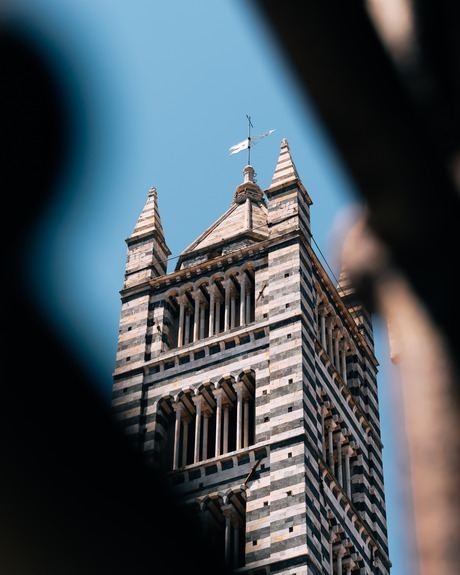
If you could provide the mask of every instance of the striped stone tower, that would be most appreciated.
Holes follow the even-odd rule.
[[[163,468],[184,503],[197,513],[206,541],[224,555],[229,566],[238,573],[302,575],[308,574],[340,575],[387,574],[389,570],[376,373],[378,364],[373,352],[371,320],[347,283],[343,299],[315,255],[310,243],[310,198],[297,173],[287,141],[283,140],[273,179],[265,194],[253,180],[253,167],[245,167],[243,183],[237,187],[230,209],[180,255],[175,271],[166,274],[165,261],[169,252],[164,241],[155,192],[151,191],[145,208],[128,243],[128,254],[112,405],[120,421],[151,464]]]

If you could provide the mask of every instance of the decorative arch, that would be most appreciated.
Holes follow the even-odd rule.
[[[189,281],[179,288],[172,288],[166,293],[165,300],[168,307],[167,326],[167,344],[170,348],[181,347],[200,340],[215,336],[252,322],[255,316],[254,277],[253,265],[249,262],[241,266],[234,266],[224,272],[220,271],[210,276],[204,276],[193,282]]]
[[[190,282],[187,282],[187,283],[180,287],[179,294],[182,295],[186,293],[194,290],[194,283]]]
[[[210,285],[210,278],[208,277],[200,277],[194,284],[194,288],[195,290],[203,286],[207,286]]]
[[[157,419],[161,451],[168,451],[162,457],[163,465],[170,469],[177,469],[237,450],[248,448],[255,440],[255,388],[256,382],[254,370],[248,369],[236,375],[229,374],[223,377],[217,382],[206,381],[196,386],[182,388],[175,396],[169,395],[165,396],[158,401]]]
[[[324,459],[330,471],[352,502],[353,466],[357,460],[358,446],[354,440],[351,432],[346,428],[342,419],[335,405],[331,402],[323,390],[322,395],[322,408],[321,412],[322,418],[323,446],[323,451]]]
[[[209,280],[209,284],[211,285],[215,283],[217,281],[221,281],[226,278],[224,278],[224,272],[220,271],[219,271],[210,276]]]

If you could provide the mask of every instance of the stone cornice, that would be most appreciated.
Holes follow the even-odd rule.
[[[300,189],[305,196],[309,205],[312,205],[313,203],[307,191],[299,178],[293,178],[291,181],[278,184],[267,189],[264,192],[269,199],[269,195],[280,190],[284,188],[288,189],[289,188],[296,186]]]
[[[150,369],[158,366],[161,372],[164,368],[164,364],[173,361],[177,364],[176,367],[179,367],[179,358],[204,350],[206,355],[201,359],[207,359],[209,356],[210,347],[220,344],[225,345],[226,342],[232,341],[239,342],[240,338],[249,334],[252,342],[254,341],[255,333],[265,331],[264,337],[268,334],[268,330],[270,323],[268,319],[237,327],[225,332],[193,342],[183,346],[174,348],[160,354],[147,362],[143,361],[130,365],[117,368],[113,374],[114,377],[126,376],[129,373],[143,371],[145,375],[148,375]]]
[[[259,254],[267,249],[269,244],[269,240],[264,240],[233,252],[219,257],[200,264],[169,273],[154,279],[138,286],[121,290],[120,293],[122,297],[128,297],[143,290],[147,287],[155,289],[163,287],[167,287],[188,279],[192,276],[200,275],[203,273],[211,273],[220,269],[222,266],[231,264],[246,258]]]

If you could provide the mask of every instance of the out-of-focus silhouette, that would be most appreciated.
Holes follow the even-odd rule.
[[[412,491],[417,529],[419,561],[414,559],[412,572],[446,575],[457,571],[460,564],[460,414],[459,361],[460,337],[456,281],[457,224],[460,213],[460,63],[459,4],[446,0],[434,3],[427,0],[400,1],[370,0],[363,2],[314,2],[290,3],[283,6],[272,0],[255,2],[271,26],[304,90],[309,94],[367,204],[367,219],[350,236],[344,259],[355,286],[369,306],[384,313],[389,321],[394,360],[401,361],[404,392],[405,418],[411,462]]]
[[[0,571],[6,574],[157,573],[167,564],[169,573],[225,573],[225,568],[209,548],[205,554],[199,551],[204,544],[193,518],[179,508],[163,477],[151,471],[127,443],[113,422],[108,407],[103,405],[91,375],[75,362],[34,303],[34,279],[25,267],[30,229],[44,205],[50,200],[54,186],[73,146],[71,125],[62,91],[51,70],[27,36],[17,29],[4,29],[0,35],[3,68],[2,110],[5,120],[6,159],[3,186],[5,202],[4,257],[6,264],[3,284],[4,366],[0,422],[1,426]]]

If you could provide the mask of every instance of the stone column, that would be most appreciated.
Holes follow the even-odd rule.
[[[222,284],[225,289],[225,302],[224,325],[224,331],[229,331],[230,327],[230,303],[232,284],[232,280],[229,278],[222,282]]]
[[[329,551],[330,571],[330,575],[334,575],[333,560],[333,544],[336,538],[336,535],[332,530],[329,534]]]
[[[337,556],[337,575],[343,575],[342,564],[342,559],[346,552],[346,550],[344,546],[340,545],[338,549],[336,554]]]
[[[207,409],[203,414],[203,438],[202,455],[202,459],[205,460],[208,458],[208,439],[209,419],[211,415],[211,414]]]
[[[221,418],[222,410],[222,397],[223,389],[217,389],[213,392],[216,400],[216,422],[215,445],[215,456],[221,456],[221,438],[222,422]]]
[[[197,342],[199,335],[199,323],[200,301],[200,293],[197,291],[193,291],[193,295],[195,302],[194,316],[193,331],[193,342]]]
[[[209,325],[208,334],[210,338],[214,335],[215,317],[215,306],[216,292],[217,288],[216,284],[213,284],[207,288],[208,292],[210,296],[209,311]]]
[[[202,302],[200,305],[200,339],[204,339],[206,335],[206,310],[207,304],[204,298]]]
[[[220,295],[216,296],[215,305],[215,334],[219,334],[221,330],[220,322],[221,320],[221,299]]]
[[[249,412],[250,404],[249,397],[245,397],[243,401],[243,407],[244,425],[243,429],[244,433],[243,445],[245,448],[249,446]]]
[[[346,363],[348,347],[348,343],[343,338],[341,345],[341,357],[342,361],[341,366],[342,378],[345,385],[347,385],[347,367]]]
[[[180,465],[179,457],[180,451],[180,440],[181,420],[183,412],[183,405],[180,401],[175,401],[172,405],[176,415],[175,424],[174,450],[173,463],[173,469],[178,469]]]
[[[236,449],[242,449],[242,433],[243,419],[242,415],[243,401],[243,382],[236,382],[233,386],[237,394],[237,410],[236,433]]]
[[[321,344],[324,350],[326,350],[326,315],[324,311],[322,311],[320,315],[321,331]]]
[[[239,274],[240,290],[240,326],[247,324],[246,317],[246,284],[247,280],[245,272]]]
[[[223,445],[222,454],[228,453],[228,442],[229,420],[229,410],[230,406],[226,403],[223,407]]]
[[[177,300],[180,306],[179,316],[178,335],[178,347],[184,346],[184,320],[185,310],[187,302],[187,295],[182,295],[177,298]]]
[[[196,342],[199,338],[200,316],[200,310],[202,302],[202,298],[203,296],[201,291],[202,290],[198,289],[192,292],[195,303],[194,318],[193,341]]]
[[[189,313],[186,309],[185,325],[184,344],[185,345],[187,345],[190,341],[190,323],[191,313]]]
[[[331,423],[327,426],[328,432],[328,462],[330,470],[333,472],[334,468],[334,463],[333,442],[333,430],[334,430],[336,426],[335,422],[331,421]]]
[[[332,318],[327,322],[328,334],[328,355],[331,362],[333,362],[333,322]]]
[[[346,493],[349,499],[351,500],[351,479],[350,462],[350,458],[351,458],[353,454],[353,450],[349,445],[345,450],[345,487]]]
[[[196,408],[195,433],[194,458],[194,462],[197,463],[200,461],[200,451],[201,429],[201,418],[203,401],[203,397],[200,395],[195,395],[193,398]]]
[[[321,301],[317,294],[316,298],[315,313],[315,330],[317,339],[320,340],[320,315],[319,310]]]
[[[342,459],[342,447],[343,439],[344,439],[342,434],[339,434],[337,438],[337,478],[338,482],[342,487],[343,485],[343,480]]]
[[[187,464],[187,459],[188,441],[188,437],[189,419],[184,418],[182,419],[183,431],[182,453],[182,467],[185,467]]]
[[[225,562],[227,566],[230,566],[231,554],[231,522],[233,511],[229,505],[222,507],[222,511],[225,519]]]
[[[230,318],[230,328],[233,329],[236,325],[236,295],[234,291],[232,289],[231,296],[231,300],[230,305],[231,309]]]
[[[334,331],[334,358],[333,362],[335,365],[336,370],[340,372],[340,365],[339,348],[340,332],[338,328],[337,327]]]
[[[328,414],[328,409],[323,405],[321,408],[321,420],[322,442],[322,450],[324,459],[325,461],[327,457],[326,442],[326,435],[325,418]]]
[[[239,568],[239,543],[241,522],[239,517],[235,511],[232,516],[233,540],[233,569]]]
[[[246,298],[246,322],[248,325],[251,321],[252,314],[251,297],[252,290],[251,289],[251,285],[247,285]]]

